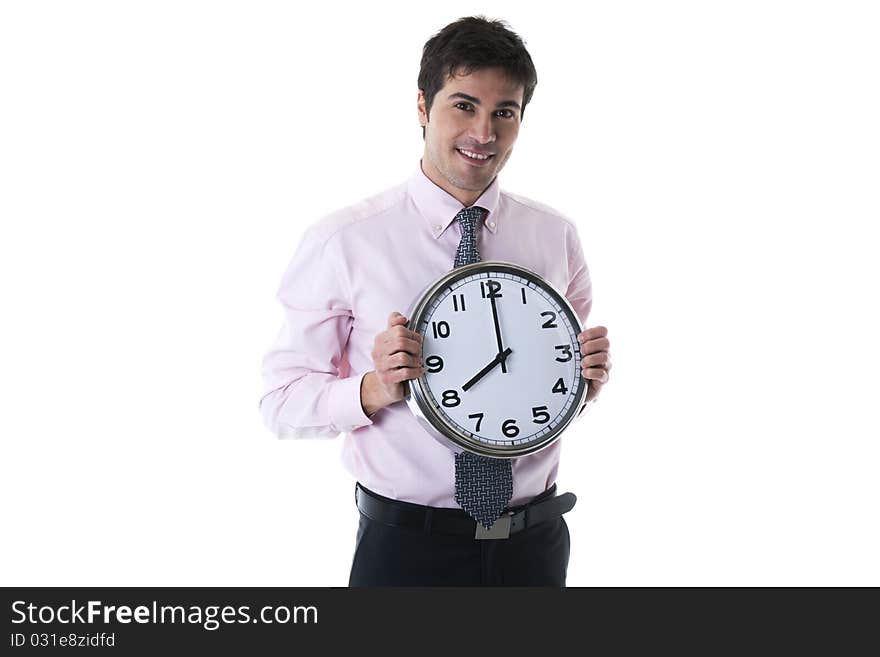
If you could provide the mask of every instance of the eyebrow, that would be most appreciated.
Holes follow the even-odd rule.
[[[477,98],[461,92],[456,92],[449,95],[447,99],[461,98],[477,105],[481,105],[481,101]],[[521,110],[520,104],[512,100],[500,101],[496,106],[497,108],[510,107],[514,107],[518,110]]]

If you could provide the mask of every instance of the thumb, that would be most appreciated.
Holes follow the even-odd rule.
[[[403,315],[396,311],[391,313],[389,317],[388,324],[388,328],[390,328],[397,325],[406,324],[407,320]]]

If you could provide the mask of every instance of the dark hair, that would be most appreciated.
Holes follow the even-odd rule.
[[[512,82],[522,84],[524,91],[520,116],[524,116],[525,109],[532,96],[537,83],[537,74],[531,58],[521,38],[509,28],[505,22],[498,20],[490,20],[482,15],[461,18],[445,27],[425,43],[418,80],[418,87],[424,93],[426,114],[428,116],[435,96],[445,84],[447,79],[457,74],[468,75],[477,70],[488,68],[501,68]],[[426,130],[423,125],[423,139]]]

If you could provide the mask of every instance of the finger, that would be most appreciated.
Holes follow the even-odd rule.
[[[404,367],[422,367],[422,360],[417,356],[408,354],[408,353],[399,352],[387,357],[384,362],[385,367],[389,369]]]
[[[589,402],[597,397],[602,388],[603,384],[599,382],[591,380],[588,384],[588,389],[585,401]]]
[[[389,340],[384,344],[382,349],[383,355],[390,355],[402,352],[416,356],[420,356],[422,349],[422,342],[404,337],[396,337]]]
[[[596,338],[607,337],[607,328],[603,326],[597,326],[585,330],[578,334],[578,341],[583,343]]]
[[[384,342],[389,343],[401,339],[406,339],[414,341],[421,344],[423,340],[423,336],[419,333],[406,328],[407,327],[401,325],[389,328],[385,333]]]
[[[608,374],[606,370],[601,368],[587,368],[582,370],[582,377],[585,379],[594,380],[603,384],[608,381]]]
[[[400,313],[395,311],[389,315],[388,324],[388,328],[399,325],[407,323],[407,318]]]
[[[590,340],[582,344],[581,351],[582,354],[587,355],[599,352],[607,352],[610,348],[610,341],[606,338],[602,337],[597,339]]]
[[[608,370],[610,363],[609,353],[604,351],[587,355],[582,358],[581,363],[582,370],[586,366],[599,366]]]
[[[417,378],[425,373],[425,369],[422,367],[401,367],[389,371],[389,377],[392,382],[400,382]]]

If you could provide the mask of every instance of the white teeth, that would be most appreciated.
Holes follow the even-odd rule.
[[[475,159],[484,160],[488,159],[491,155],[481,155],[470,152],[462,149],[457,149],[462,153],[469,157]]]

